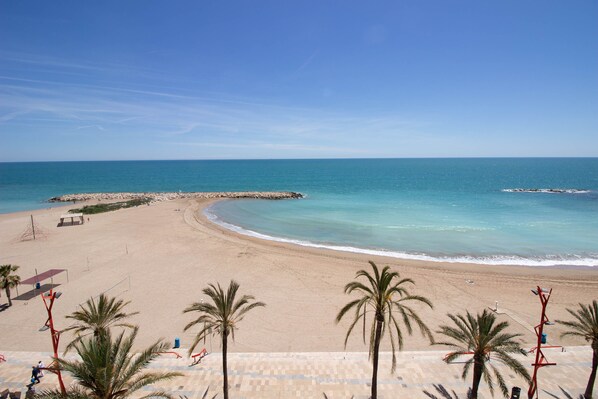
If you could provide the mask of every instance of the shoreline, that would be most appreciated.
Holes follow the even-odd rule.
[[[215,203],[226,199],[197,200],[199,207],[195,210],[198,223],[202,226],[225,235],[241,240],[246,240],[254,244],[260,244],[266,247],[279,248],[283,250],[291,250],[301,253],[305,252],[316,255],[352,260],[356,258],[363,259],[366,263],[368,259],[375,259],[386,262],[407,264],[411,266],[444,270],[453,268],[468,270],[472,268],[478,268],[483,272],[500,271],[506,273],[518,269],[535,272],[540,275],[543,270],[591,272],[598,276],[598,267],[588,266],[571,266],[567,265],[537,266],[518,264],[487,264],[467,262],[451,262],[401,258],[382,254],[371,254],[334,249],[326,247],[306,246],[291,242],[272,240],[241,233],[223,226],[213,221],[205,215],[205,210]]]
[[[340,308],[349,300],[343,289],[359,269],[367,269],[369,260],[398,271],[416,282],[412,292],[428,297],[434,304],[434,310],[417,308],[433,332],[446,321],[446,314],[468,310],[475,312],[495,305],[495,301],[529,325],[536,325],[540,303],[529,291],[538,285],[555,289],[548,312],[551,319],[568,319],[567,309],[593,300],[598,290],[598,270],[523,266],[502,266],[416,261],[306,247],[244,236],[212,223],[202,211],[218,199],[180,199],[93,215],[84,225],[56,227],[57,219],[67,208],[79,205],[0,215],[0,262],[20,265],[19,274],[24,279],[52,268],[68,269],[69,277],[54,277],[62,294],[55,315],[59,329],[69,325],[64,316],[73,312],[82,302],[103,292],[131,302],[130,310],[141,312],[131,321],[141,327],[136,346],[143,347],[161,336],[169,341],[178,336],[187,348],[195,331],[183,332],[183,328],[190,320],[190,315],[181,313],[184,308],[203,297],[201,290],[209,283],[217,282],[226,285],[232,278],[240,283],[242,293],[252,295],[267,304],[267,308],[257,309],[245,318],[230,349],[234,352],[359,352],[365,350],[358,333],[352,337],[346,349],[342,347],[347,323],[335,324],[334,319]],[[13,290],[14,307],[0,313],[0,349],[47,351],[50,337],[37,331],[47,316],[42,302],[37,297],[18,301]],[[31,214],[47,235],[36,241],[19,241],[17,237],[26,225]],[[526,343],[534,343],[534,333],[507,315],[500,315],[501,320],[507,320]],[[406,339],[406,350],[432,350],[427,341],[416,333]],[[583,345],[583,341],[559,338],[562,328],[558,325],[550,328],[551,344]],[[32,287],[20,286],[19,295],[26,294]],[[61,342],[67,343],[70,337],[66,335]]]
[[[485,257],[472,255],[436,256],[423,253],[412,253],[382,248],[366,248],[334,243],[322,243],[311,241],[307,239],[297,239],[271,235],[247,229],[221,220],[209,210],[212,202],[201,211],[207,215],[210,222],[241,235],[273,242],[278,242],[305,247],[372,256],[378,256],[407,261],[415,261],[454,264],[463,264],[495,266],[522,266],[550,268],[576,269],[580,270],[598,268],[598,259],[590,258],[583,258],[580,264],[575,258],[554,260],[548,257],[541,258],[529,258],[519,255],[490,255]],[[307,198],[303,193],[290,191],[274,191],[268,192],[252,191],[242,192],[112,192],[67,194],[50,198],[46,201],[50,204],[65,203],[71,202],[86,205],[96,204],[105,201],[122,201],[134,199],[150,198],[152,203],[184,199],[210,200],[252,199],[275,200],[300,199]],[[30,213],[34,210],[25,210],[16,212],[0,213],[0,215],[9,215],[15,213]],[[60,207],[56,206],[40,209],[50,209]]]
[[[379,256],[402,260],[454,264],[458,263],[485,266],[517,266],[551,268],[584,269],[598,267],[598,259],[595,264],[576,264],[574,260],[567,259],[561,260],[540,259],[526,258],[518,255],[490,256],[485,258],[466,255],[459,257],[437,257],[426,254],[415,254],[385,249],[376,249],[357,247],[340,244],[325,244],[302,239],[296,239],[270,235],[251,230],[220,220],[218,216],[210,211],[211,206],[221,200],[217,200],[205,206],[202,212],[210,222],[225,229],[247,237],[251,237],[267,241],[283,243],[304,247],[371,256]]]

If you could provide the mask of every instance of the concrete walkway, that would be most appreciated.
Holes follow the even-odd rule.
[[[325,393],[329,399],[365,399],[369,397],[371,369],[366,353],[230,353],[229,358],[229,375],[230,397],[238,399],[305,398],[324,398]],[[430,398],[447,399],[464,398],[471,381],[471,373],[466,382],[461,379],[462,363],[447,365],[441,359],[447,351],[419,351],[398,353],[398,365],[395,374],[390,373],[390,353],[382,353],[379,374],[379,398]],[[548,349],[544,351],[549,360],[557,362],[557,366],[543,368],[539,372],[539,398],[578,399],[585,388],[591,367],[592,353],[590,347],[568,347],[564,353],[557,349]],[[198,364],[193,367],[184,350],[177,350],[184,357],[180,359],[173,355],[165,354],[151,366],[152,371],[165,370],[177,370],[186,375],[155,387],[163,389],[177,396],[184,395],[190,399],[201,398],[206,389],[210,389],[210,399],[216,392],[221,399],[221,353],[211,353]],[[41,360],[49,364],[49,354],[36,352],[13,352],[0,350],[8,361],[0,363],[0,392],[20,393],[24,399],[32,365]],[[522,388],[521,398],[527,398],[527,384],[496,362],[492,362],[501,372],[510,388],[515,385]],[[57,387],[56,377],[48,372],[40,384],[36,385],[37,390]],[[481,398],[492,398],[486,386],[482,385]],[[522,362],[528,366],[534,361],[531,355]],[[149,388],[141,392],[139,396],[149,393]],[[501,398],[500,392],[496,392],[494,397]],[[66,381],[69,385],[72,381],[68,376]]]

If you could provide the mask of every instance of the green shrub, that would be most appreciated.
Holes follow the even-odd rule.
[[[69,210],[69,214],[70,213],[96,214],[101,213],[108,212],[120,209],[129,208],[147,204],[152,200],[149,198],[139,198],[126,201],[111,203],[102,203],[94,205],[87,205],[81,208],[73,209]]]

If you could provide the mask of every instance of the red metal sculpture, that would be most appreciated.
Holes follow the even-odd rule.
[[[549,363],[542,351],[543,326],[551,323],[545,313],[546,309],[552,290],[553,289],[547,290],[543,289],[537,286],[537,289],[531,291],[540,298],[542,309],[540,324],[534,327],[537,337],[537,346],[530,351],[531,352],[535,351],[536,356],[535,361],[532,365],[534,368],[532,379],[528,392],[528,399],[533,399],[535,393],[537,399],[537,373],[539,368],[546,366],[556,365],[556,363]]]
[[[57,361],[58,357],[58,351],[60,335],[61,331],[55,330],[52,314],[52,310],[55,300],[62,294],[59,292],[55,292],[51,289],[48,293],[41,294],[45,306],[48,314],[48,318],[43,328],[44,330],[49,328],[51,333],[52,342],[54,354],[52,363],[43,370],[47,370],[57,375],[61,391],[63,395],[66,395],[66,390],[61,374],[60,366]]]

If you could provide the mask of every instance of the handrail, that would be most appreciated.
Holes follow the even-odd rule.
[[[180,358],[182,358],[182,356],[176,352],[172,351],[166,351],[164,352],[158,352],[161,354],[174,354],[178,360],[179,357]]]

